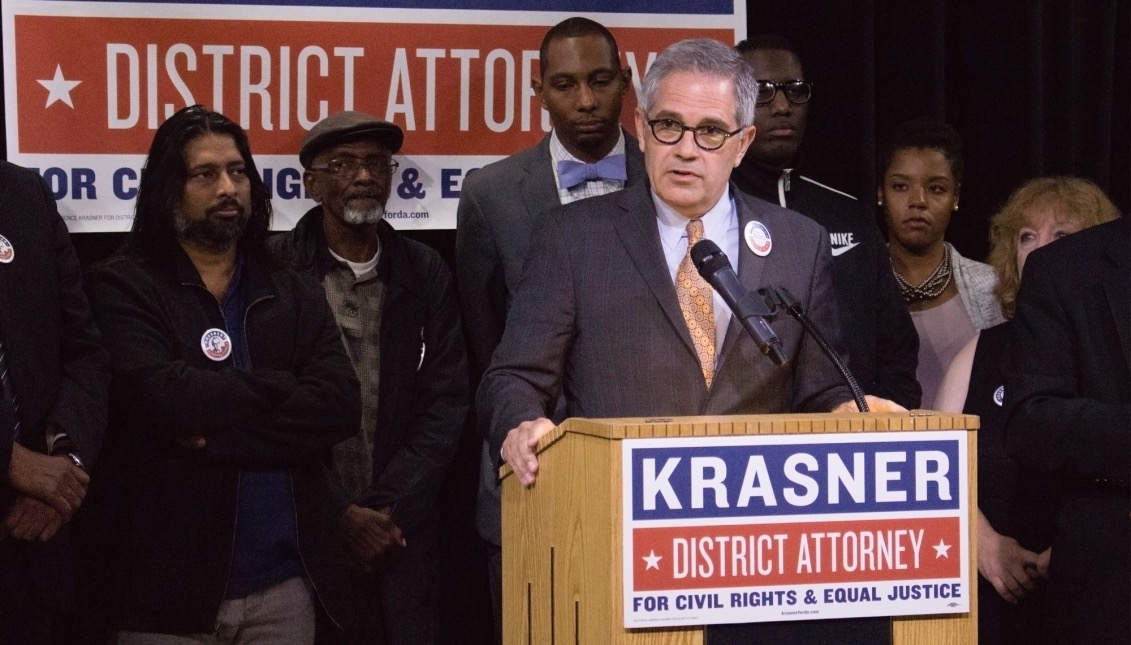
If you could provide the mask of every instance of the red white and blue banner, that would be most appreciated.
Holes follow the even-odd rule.
[[[966,432],[884,432],[623,440],[623,572],[625,628],[904,615],[962,613],[970,611]]]
[[[400,229],[453,228],[462,178],[468,171],[537,143],[550,130],[548,116],[532,93],[531,81],[538,73],[538,49],[547,28],[572,15],[585,15],[609,27],[619,43],[622,64],[632,69],[635,89],[656,55],[670,43],[689,37],[710,37],[731,44],[746,35],[745,0],[704,0],[692,3],[667,0],[549,0],[537,4],[515,0],[321,0],[279,0],[257,4],[228,0],[195,3],[4,0],[2,8],[7,160],[38,170],[46,179],[72,232],[129,230],[139,171],[155,130],[164,119],[184,106],[200,103],[226,114],[248,131],[256,158],[272,197],[276,229],[289,229],[312,204],[304,193],[297,153],[306,132],[319,120],[339,110],[359,110],[395,122],[407,132],[386,217]],[[629,125],[636,104],[634,91],[625,103],[624,122]]]

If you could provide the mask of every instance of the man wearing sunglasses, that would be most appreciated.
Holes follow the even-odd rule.
[[[279,257],[316,277],[324,288],[361,387],[362,414],[359,432],[331,450],[340,525],[357,566],[354,585],[363,606],[358,642],[371,642],[383,628],[387,644],[427,645],[436,642],[438,518],[435,502],[465,421],[469,400],[465,349],[450,271],[434,249],[398,234],[383,218],[397,164],[393,157],[405,138],[399,126],[359,112],[349,111],[333,114],[314,126],[306,136],[298,157],[304,168],[304,185],[318,205],[305,214],[292,232],[270,240]]]
[[[852,197],[798,173],[813,84],[804,78],[801,62],[790,42],[777,35],[760,35],[739,43],[736,49],[754,70],[760,88],[754,121],[758,134],[743,160],[731,177],[737,189],[808,216],[826,229],[830,237],[835,292],[850,368],[863,389],[868,393],[891,399],[908,409],[920,406],[921,390],[915,376],[918,357],[918,336],[891,273],[890,261],[871,209]]]

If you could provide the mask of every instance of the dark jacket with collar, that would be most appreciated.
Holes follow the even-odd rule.
[[[9,243],[14,253],[9,262],[0,263],[0,334],[5,344],[5,357],[19,405],[20,445],[34,452],[47,453],[46,429],[50,426],[66,434],[88,469],[94,466],[105,431],[109,366],[82,287],[80,268],[63,221],[43,180],[33,172],[0,160],[0,233]],[[71,562],[69,526],[48,542],[19,543],[19,549],[34,577],[35,595],[54,611],[64,609],[71,601]],[[0,517],[4,516],[16,494],[6,480],[13,443],[10,427],[0,427]]]
[[[350,502],[376,509],[396,504],[394,520],[406,532],[429,514],[458,444],[470,401],[465,348],[450,271],[434,249],[400,235],[384,220],[378,224],[380,255],[376,271],[386,290],[380,314],[380,367],[377,420],[372,459],[373,482],[360,500],[338,499],[339,506]],[[307,212],[291,232],[272,237],[267,244],[279,260],[321,279],[337,262],[329,253],[323,227],[323,210],[320,205]]]
[[[1043,633],[1047,643],[1131,643],[1128,608],[1131,603],[1131,524],[1127,521],[1131,508],[1131,231],[1131,222],[1125,217],[1075,233],[1033,252],[1025,262],[1012,334],[1002,362],[1006,452],[1019,464],[1022,481],[1018,509],[1046,508],[1048,517],[1015,511],[1023,546],[1037,552],[1053,548],[1043,592]]]
[[[909,409],[918,408],[923,393],[916,377],[919,343],[918,335],[893,276],[887,248],[875,223],[874,213],[860,201],[792,171],[771,170],[757,164],[748,157],[732,174],[732,181],[740,190],[803,214],[824,227],[829,232],[833,266],[835,293],[843,327],[841,336],[848,350],[849,367],[866,393],[889,399]]]
[[[91,289],[95,315],[112,356],[111,421],[104,462],[107,491],[100,497],[106,525],[119,534],[114,538],[122,629],[169,633],[212,632],[227,583],[233,550],[241,469],[287,469],[290,475],[302,566],[321,606],[340,625],[347,615],[347,557],[330,500],[324,458],[331,446],[356,431],[359,412],[357,382],[320,287],[296,272],[277,269],[247,254],[243,266],[246,312],[242,322],[252,370],[237,369],[230,358],[215,362],[202,353],[201,337],[208,328],[225,328],[222,310],[179,245],[158,261],[119,256],[94,271]],[[207,439],[204,450],[187,449],[180,441],[198,435]]]

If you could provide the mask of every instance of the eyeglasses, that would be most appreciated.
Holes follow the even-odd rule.
[[[654,137],[660,142],[667,145],[675,145],[682,139],[685,132],[692,132],[695,143],[700,148],[706,151],[713,151],[722,147],[730,137],[740,133],[744,129],[740,127],[732,132],[710,125],[694,127],[687,126],[673,119],[661,118],[647,121]]]
[[[810,100],[812,93],[812,82],[801,80],[795,80],[780,82],[774,82],[766,80],[757,80],[758,93],[757,100],[757,105],[764,105],[773,102],[778,90],[782,91],[790,103],[803,104]]]
[[[350,157],[331,159],[325,166],[309,167],[313,171],[326,172],[340,179],[347,180],[354,179],[361,168],[365,167],[371,176],[376,177],[387,178],[391,176],[399,166],[399,162],[386,158],[375,158],[361,159]]]

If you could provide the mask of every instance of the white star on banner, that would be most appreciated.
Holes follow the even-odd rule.
[[[940,537],[940,542],[932,547],[936,550],[936,559],[943,558],[949,558],[949,550],[952,545],[946,544]]]
[[[642,559],[646,562],[646,566],[645,570],[654,569],[652,568],[659,570],[659,562],[662,558],[662,556],[657,556],[653,550],[651,550],[649,556],[643,556]]]
[[[45,107],[49,107],[57,101],[61,101],[73,109],[75,109],[69,92],[82,82],[80,81],[69,81],[65,79],[61,70],[61,65],[57,65],[53,79],[47,80],[37,80],[38,83],[48,90],[49,93]]]

